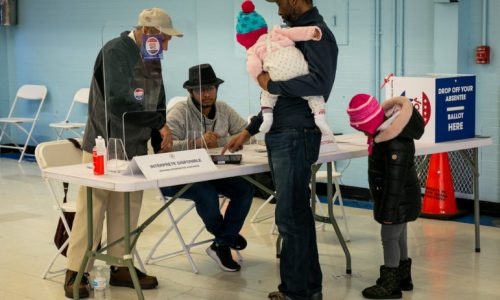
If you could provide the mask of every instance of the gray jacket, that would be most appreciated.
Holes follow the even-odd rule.
[[[194,104],[192,99],[189,96],[186,101],[179,102],[167,112],[167,124],[171,130],[174,139],[173,150],[178,151],[188,149],[188,141],[198,137],[208,131],[212,131],[218,134],[221,138],[218,142],[218,146],[222,147],[229,141],[231,137],[239,133],[245,129],[247,123],[237,112],[224,102],[219,100],[215,101],[215,117],[210,119],[202,115],[198,109]]]

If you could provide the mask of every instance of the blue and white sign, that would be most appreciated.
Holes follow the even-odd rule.
[[[408,97],[417,111],[419,111],[423,118],[425,123],[425,132],[420,140],[431,142],[442,142],[470,138],[474,137],[475,133],[475,75],[429,75],[422,77],[393,77],[389,87],[386,87],[386,98],[402,95]]]
[[[436,79],[436,116],[436,142],[440,142],[474,137],[475,133],[475,76],[462,76],[464,77],[444,78]]]

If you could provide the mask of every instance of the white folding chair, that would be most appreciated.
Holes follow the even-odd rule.
[[[31,139],[35,144],[39,144],[32,136],[33,130],[37,121],[47,93],[47,88],[43,85],[22,85],[18,90],[8,116],[4,118],[0,118],[0,124],[2,124],[0,131],[0,148],[16,149],[22,151],[18,162],[21,162],[24,156],[30,154],[26,154],[26,149]],[[14,126],[27,135],[24,145],[18,145],[6,131],[9,124]],[[14,146],[10,145],[4,145],[2,144],[4,136],[7,137]],[[23,107],[19,110],[18,105],[21,102],[25,102]],[[38,105],[33,105],[33,100],[40,101]],[[26,128],[21,124],[23,124],[31,124]],[[19,100],[31,100],[29,101],[21,101]]]
[[[35,155],[39,168],[42,170],[49,167],[53,167],[77,164],[82,163],[82,151],[78,149],[69,140],[60,140],[56,141],[44,142],[38,145],[35,150]],[[64,214],[66,212],[76,212],[76,205],[75,201],[63,203],[62,199],[63,191],[62,193],[63,187],[62,183],[58,181],[45,179],[45,182],[48,187],[55,208],[58,212],[59,217],[62,221],[69,236],[71,235],[71,229]],[[67,246],[69,242],[69,239],[61,246],[53,256],[43,273],[41,278],[46,279],[50,275],[55,275],[64,273],[66,268],[54,271],[52,268],[56,260]],[[144,271],[144,267],[140,258],[134,248],[134,254],[141,270]],[[72,190],[75,186],[71,186]]]
[[[203,226],[198,230],[195,233],[188,243],[182,233],[179,227],[179,223],[192,211],[195,209],[195,203],[193,202],[177,216],[174,216],[169,206],[165,211],[171,224],[151,249],[145,260],[145,264],[152,264],[184,253],[189,262],[194,273],[198,275],[199,271],[191,255],[191,248],[213,242],[213,238],[198,241],[199,236],[201,235],[206,228]],[[154,256],[158,248],[173,230],[175,232],[181,246],[181,249],[167,252]],[[222,210],[228,199],[220,196],[221,202],[220,207]],[[171,197],[159,197],[164,201],[168,201]],[[237,256],[240,261],[242,260],[240,253],[236,251]],[[187,201],[191,201],[192,200],[180,198]]]
[[[333,183],[335,187],[335,192],[333,196],[333,205],[338,200],[342,215],[341,218],[344,222],[345,234],[346,241],[350,241],[350,235],[343,203],[343,200],[340,189],[340,183],[341,173],[336,172],[335,168],[333,165],[332,177]],[[274,197],[272,195],[263,203],[262,203],[252,217],[251,220],[252,223],[258,223],[267,219],[274,217],[274,212],[263,216],[261,216],[265,207],[269,204]],[[317,171],[316,174],[316,182],[327,183],[327,171]],[[272,234],[276,233],[276,226],[274,222],[273,223],[270,232]],[[317,226],[317,229],[320,229],[324,230],[326,224],[322,223]],[[317,204],[321,204],[321,203],[317,195],[315,200]],[[322,211],[321,206],[317,207]]]
[[[166,229],[160,238],[151,249],[145,260],[145,264],[150,264],[185,253],[186,256],[191,266],[194,273],[200,273],[191,255],[191,249],[194,247],[213,242],[213,238],[200,241],[196,241],[205,229],[204,225],[194,234],[189,243],[187,243],[179,228],[178,224],[195,208],[195,203],[193,202],[177,216],[175,218],[169,206],[165,211],[172,225]],[[181,249],[154,256],[158,248],[169,235],[174,230],[181,246]],[[187,101],[187,96],[177,96],[171,98],[168,102],[166,108],[167,112],[178,103]],[[220,208],[222,209],[228,199],[220,195],[221,203]],[[168,201],[171,197],[166,197],[160,196],[161,200]],[[241,256],[238,250],[236,251],[238,259],[241,261]],[[192,200],[179,198],[188,201]]]
[[[167,112],[178,103],[187,101],[187,96],[175,96],[170,99],[169,100],[166,107]]]
[[[82,151],[78,149],[70,142],[66,140],[47,142],[39,144],[35,150],[35,155],[38,165],[41,170],[50,167],[78,164],[82,162]],[[45,181],[53,200],[54,206],[69,235],[71,231],[65,216],[63,212],[76,212],[76,206],[74,201],[62,203],[62,195],[63,183],[45,179]],[[50,275],[62,274],[66,269],[64,269],[53,271],[52,268],[57,258],[68,245],[69,239],[56,251],[43,273],[42,278],[45,279]]]
[[[58,139],[62,139],[65,131],[69,131],[73,133],[76,137],[81,137],[81,132],[76,131],[79,129],[85,127],[86,123],[76,122],[70,122],[69,119],[75,105],[76,104],[87,105],[89,100],[89,94],[90,88],[80,88],[75,94],[66,116],[64,120],[60,122],[54,123],[50,123],[49,126],[55,129]]]

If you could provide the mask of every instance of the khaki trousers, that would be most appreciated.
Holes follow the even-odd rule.
[[[104,218],[106,215],[107,225],[107,242],[112,242],[120,238],[124,235],[124,193],[97,189],[93,189],[93,249],[95,251],[101,239],[103,228]],[[68,262],[68,269],[74,271],[78,271],[83,260],[87,246],[87,187],[81,186],[78,195],[76,205],[76,213],[69,241],[67,254]],[[142,191],[130,193],[130,229],[134,230],[137,226],[142,200]],[[124,243],[122,242],[113,246],[107,250],[107,254],[119,257],[124,256]],[[83,163],[87,163],[92,162],[92,154],[83,151]],[[93,266],[92,258],[87,265],[87,271],[91,270]]]

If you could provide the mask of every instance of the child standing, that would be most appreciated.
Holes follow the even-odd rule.
[[[401,290],[406,291],[412,290],[411,268],[412,260],[408,257],[407,244],[407,223],[414,220],[418,217],[421,206],[421,195],[414,160],[415,148],[414,139],[419,139],[424,133],[424,121],[418,111],[414,109],[408,98],[402,96],[389,99],[380,104],[372,95],[358,94],[351,99],[347,112],[350,118],[350,125],[354,128],[363,132],[368,136],[369,157],[368,172],[370,190],[374,201],[374,219],[382,225],[381,235],[384,257],[384,265],[380,267],[380,276],[375,285],[364,289],[362,293],[365,298],[372,299],[396,299],[402,297]]]
[[[267,31],[267,25],[264,19],[255,10],[254,4],[249,0],[242,2],[242,10],[238,16],[236,29],[237,33],[236,37],[237,41],[247,49],[247,69],[251,77],[256,81],[258,76],[263,70],[269,73],[272,80],[277,81],[285,81],[309,73],[308,65],[301,52],[295,46],[295,42],[313,40],[318,41],[322,38],[322,33],[319,27],[315,26],[289,28],[283,29],[276,25],[269,34]],[[332,134],[332,132],[326,121],[325,112],[325,101],[323,96],[310,95],[303,98],[307,101],[314,115],[315,123],[321,131],[323,135]],[[279,95],[273,95],[268,92],[263,90],[260,99],[263,121],[259,129],[260,132],[267,133],[270,129],[273,122],[273,110]]]

